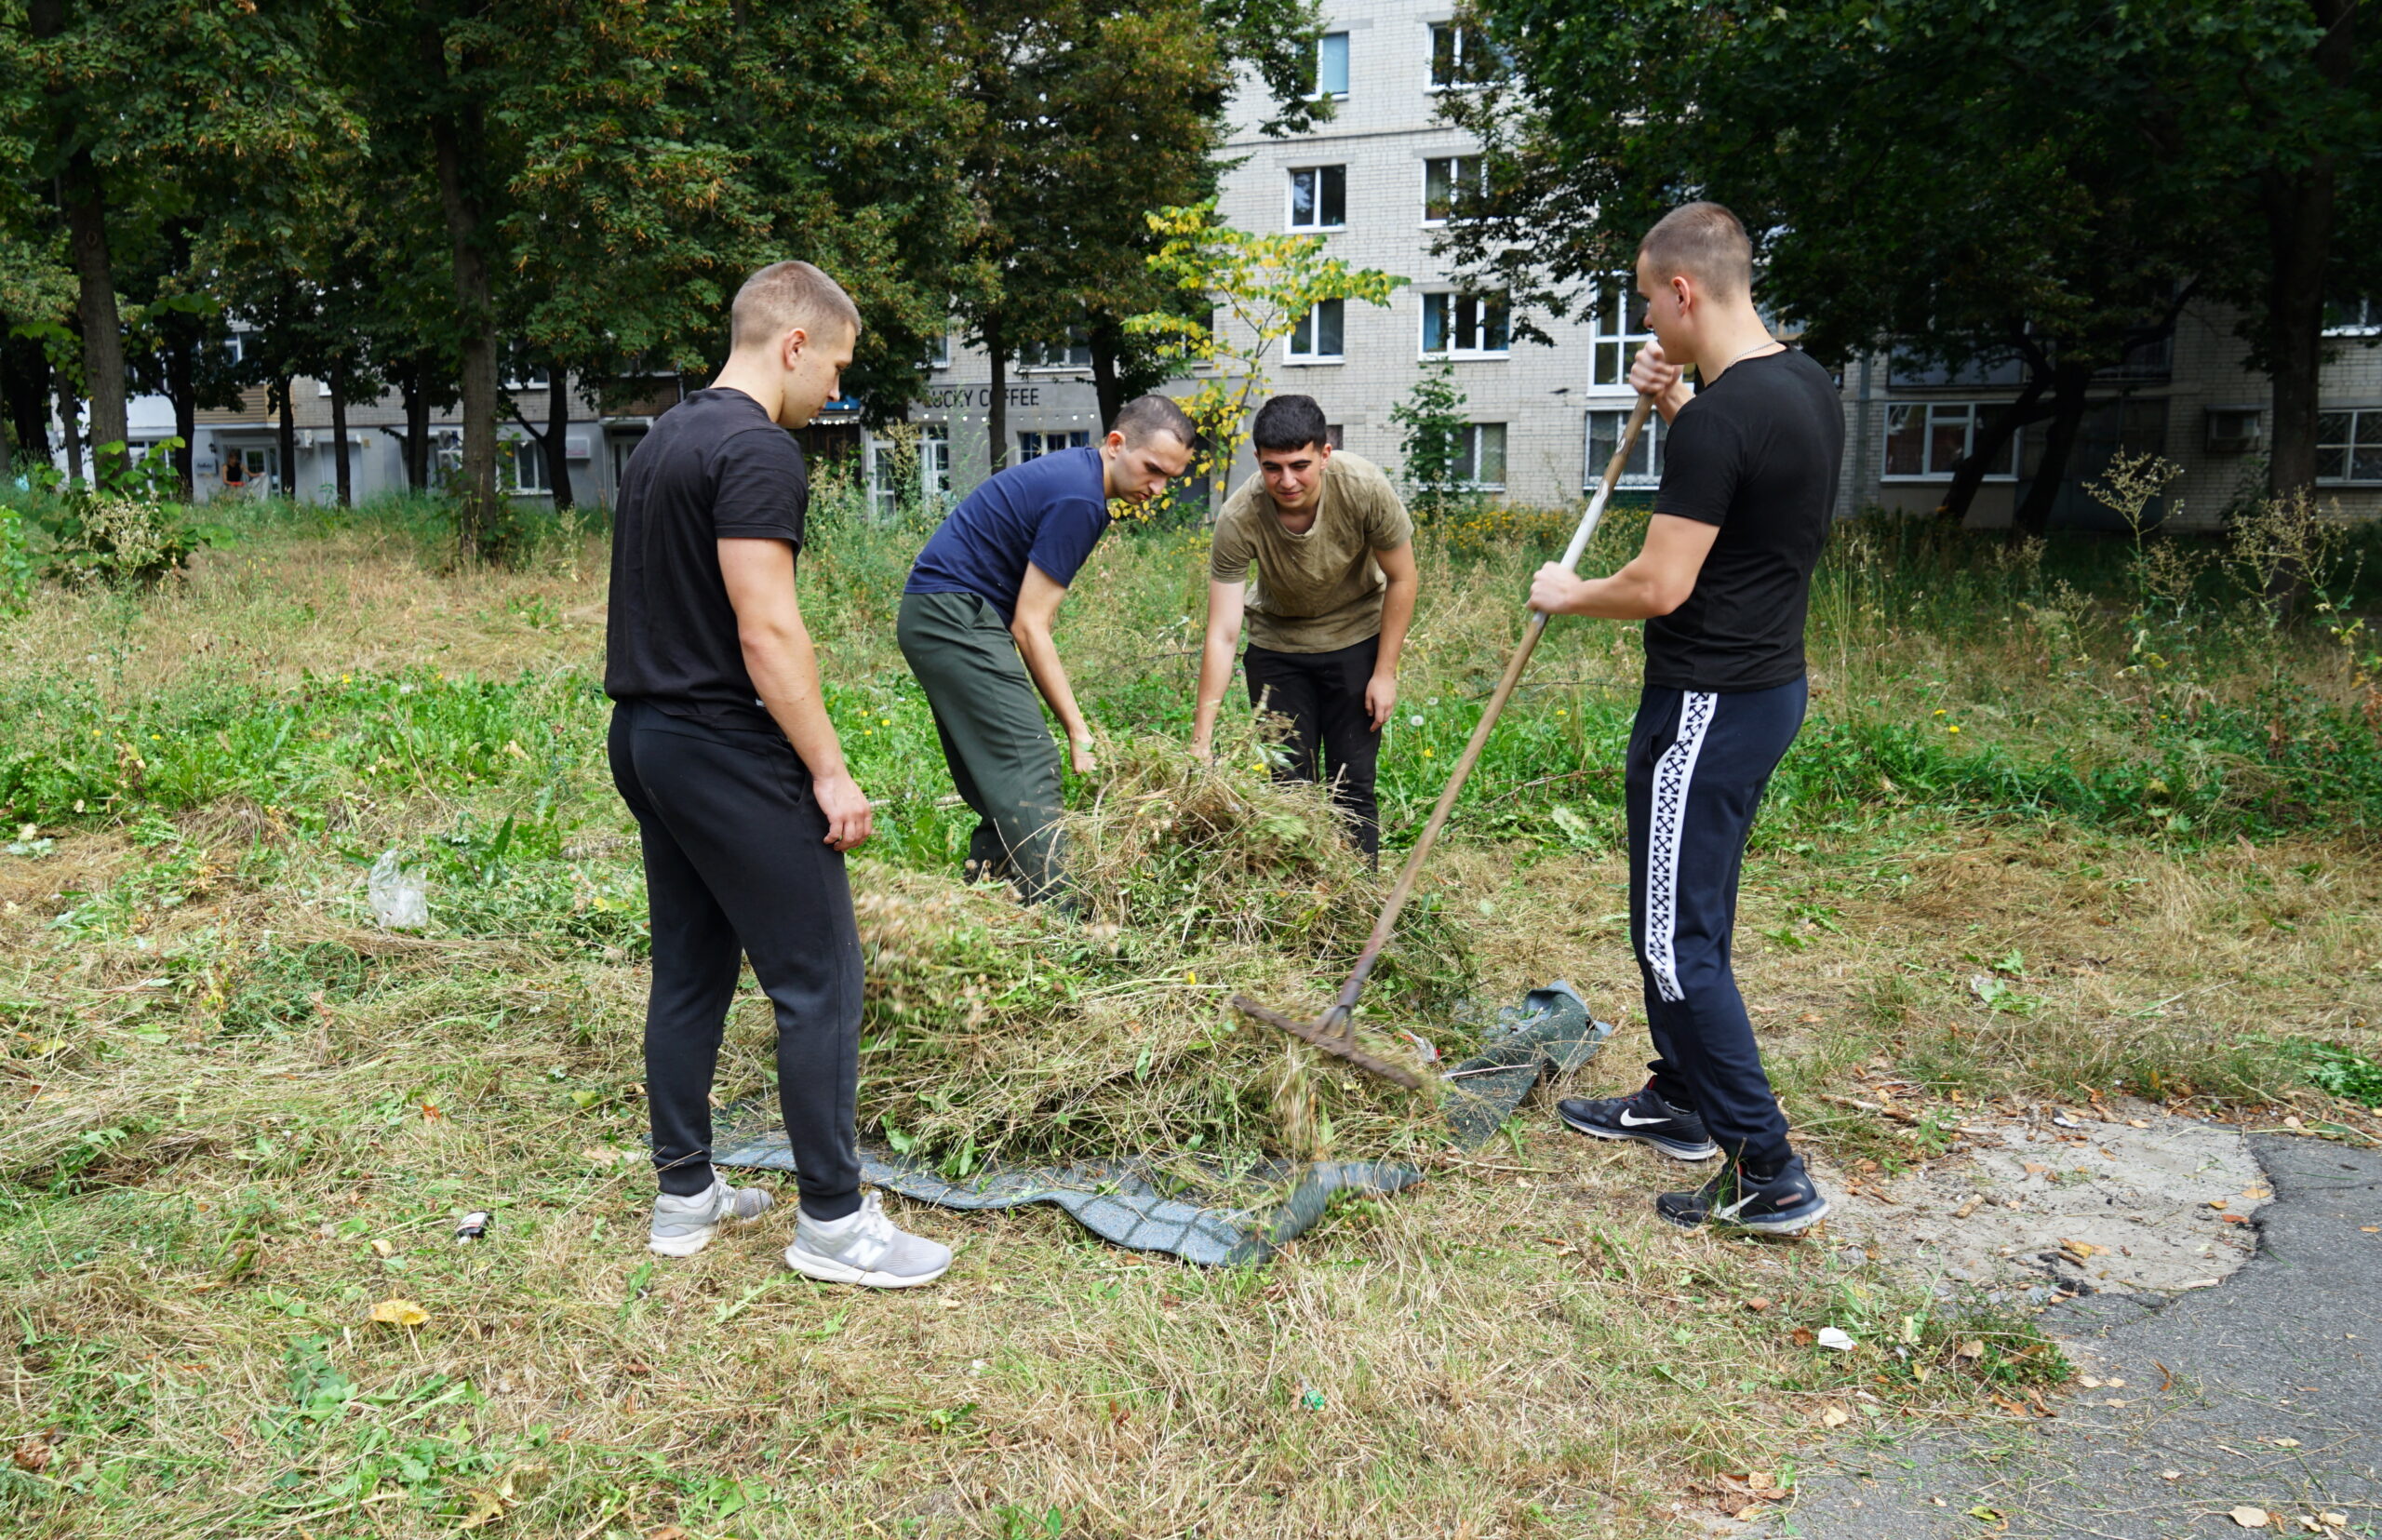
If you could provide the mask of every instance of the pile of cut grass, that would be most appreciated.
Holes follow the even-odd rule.
[[[1325,795],[1313,785],[1273,783],[1253,742],[1233,743],[1218,764],[1200,763],[1170,740],[1144,739],[1112,753],[1095,798],[1067,820],[1069,875],[1078,914],[1019,907],[1004,887],[866,864],[853,883],[868,964],[862,1086],[863,1127],[962,1177],[984,1162],[1194,1152],[1227,1163],[1279,1156],[1377,1155],[1412,1146],[1433,1128],[1433,1101],[1363,1074],[1305,1073],[1314,1051],[1233,1011],[1228,998],[1242,992],[1297,1011],[1320,1000],[1356,961],[1388,887],[1351,847]],[[1445,1048],[1452,1011],[1473,979],[1465,934],[1453,919],[1422,905],[1408,910],[1367,995],[1368,1044],[1391,1057],[1412,1056],[1387,1027],[1414,1031]]]

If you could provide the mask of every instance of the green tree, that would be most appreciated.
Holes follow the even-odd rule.
[[[1438,522],[1461,497],[1464,485],[1460,472],[1461,436],[1470,423],[1464,411],[1466,398],[1454,380],[1452,363],[1444,359],[1425,368],[1405,400],[1391,408],[1391,421],[1401,428],[1403,473],[1414,508],[1425,523]]]
[[[1221,222],[1211,200],[1192,206],[1164,208],[1145,217],[1162,243],[1146,261],[1169,288],[1196,301],[1187,313],[1182,306],[1145,312],[1127,323],[1134,332],[1154,339],[1171,366],[1202,376],[1200,388],[1182,403],[1199,428],[1205,444],[1191,468],[1193,475],[1213,475],[1213,495],[1220,498],[1243,438],[1251,403],[1267,386],[1266,361],[1318,303],[1332,300],[1384,304],[1406,279],[1326,256],[1326,242],[1318,236],[1251,234]]]
[[[2022,423],[2049,422],[2041,469],[2019,521],[2041,526],[2089,403],[2126,355],[2199,294],[2251,301],[2260,355],[2276,363],[2277,483],[2312,468],[2312,413],[2285,403],[2295,390],[2311,405],[2321,297],[2374,258],[2340,252],[2296,276],[2310,297],[2268,303],[2256,297],[2310,240],[2261,241],[2268,219],[2242,201],[2273,164],[2343,177],[2342,145],[2374,142],[2370,77],[2328,84],[2315,65],[2328,34],[2307,0],[2161,8],[2004,9],[1972,0],[1906,0],[1739,9],[1598,0],[1482,0],[1483,19],[1511,63],[1506,82],[1448,98],[1448,114],[1486,144],[1492,189],[1475,218],[1451,227],[1447,248],[1542,308],[1560,315],[1627,266],[1639,235],[1666,207],[1697,195],[1730,203],[1757,235],[1769,307],[1803,326],[1808,345],[1826,356],[1892,348],[1953,366],[2017,359],[2027,379],[2017,402],[1994,421],[1952,488],[1955,511]],[[2306,103],[2246,113],[2235,99],[2244,86]]]

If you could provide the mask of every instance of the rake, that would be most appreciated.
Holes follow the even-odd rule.
[[[1433,846],[1546,627],[1547,616],[1533,609],[1521,638],[1384,906],[1365,947],[1333,1004],[1313,1022],[1300,1020],[1237,994],[1230,1003],[1243,1014],[1281,1029],[1370,1073],[1412,1090],[1422,1089],[1422,1078],[1404,1066],[1366,1051],[1356,1043],[1354,1009]],[[1566,550],[1562,566],[1574,569],[1599,520],[1652,409],[1652,398],[1641,395],[1603,473],[1602,479]]]

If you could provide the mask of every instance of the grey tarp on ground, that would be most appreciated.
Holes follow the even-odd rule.
[[[1203,1169],[1181,1158],[1165,1162],[1164,1185],[1156,1179],[1158,1162],[1127,1158],[1031,1169],[995,1167],[957,1182],[892,1151],[863,1147],[863,1181],[914,1199],[964,1212],[1008,1208],[1036,1202],[1054,1203],[1097,1235],[1129,1249],[1167,1252],[1199,1265],[1226,1265],[1262,1260],[1320,1220],[1333,1194],[1389,1195],[1422,1181],[1420,1170],[1401,1163],[1358,1161],[1275,1162],[1235,1175],[1207,1168],[1213,1183],[1184,1182],[1180,1172]],[[1493,1135],[1545,1073],[1568,1074],[1596,1056],[1614,1027],[1593,1020],[1585,1002],[1568,984],[1559,980],[1499,1012],[1479,1052],[1447,1073],[1442,1106],[1454,1144],[1472,1148]],[[713,1163],[730,1168],[792,1171],[792,1157],[782,1131],[722,1138]],[[1232,1189],[1279,1191],[1289,1192],[1264,1209],[1228,1202]]]

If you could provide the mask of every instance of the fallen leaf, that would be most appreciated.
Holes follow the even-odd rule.
[[[1820,1346],[1839,1351],[1852,1351],[1858,1346],[1855,1339],[1841,1330],[1833,1326],[1821,1329],[1814,1339]]]
[[[1798,1326],[1789,1332],[1791,1342],[1797,1346],[1810,1346],[1815,1340],[1814,1334],[1810,1329]]]
[[[2252,1223],[2249,1216],[2228,1212],[2219,1215],[2220,1219],[2223,1223],[2238,1225],[2246,1225]]]
[[[1748,1471],[1744,1479],[1749,1488],[1758,1490],[1773,1486],[1774,1473],[1762,1471]]]
[[[1840,1408],[1829,1407],[1823,1413],[1821,1420],[1825,1426],[1831,1428],[1842,1426],[1850,1421],[1850,1414]]]
[[[1757,1296],[1746,1301],[1746,1308],[1756,1313],[1765,1312],[1771,1308],[1773,1302],[1766,1297]]]
[[[2100,1387],[2103,1382],[2095,1376],[2080,1376],[2078,1383],[2081,1387],[2090,1389]]]
[[[2275,1447],[2286,1449],[2300,1448],[2300,1441],[2295,1439],[2284,1437],[2273,1439],[2268,1441]]]
[[[1757,1502],[1747,1504],[1735,1511],[1733,1517],[1739,1521],[1748,1521],[1760,1516],[1765,1511],[1763,1504]]]
[[[1981,1339],[1972,1339],[1960,1345],[1955,1353],[1956,1358],[1966,1359],[1981,1359],[1985,1351],[1985,1345]]]
[[[1955,1219],[1967,1219],[1980,1204],[1981,1199],[1971,1196],[1955,1212]]]
[[[2172,1482],[2181,1479],[2182,1473],[2178,1470],[2170,1469],[2160,1472],[2161,1479]]]
[[[2207,1200],[2206,1206],[2214,1210],[2222,1211],[2228,1207],[2228,1199],[2222,1199]]]
[[[656,1530],[649,1535],[648,1540],[691,1540],[688,1532],[674,1523]]]
[[[1989,1523],[2001,1523],[2005,1521],[2003,1514],[1998,1510],[1978,1504],[1968,1510],[1969,1516]]]
[[[16,1466],[30,1473],[38,1474],[49,1464],[53,1453],[51,1445],[29,1438],[17,1445],[11,1457]]]
[[[2147,1129],[2150,1126],[2147,1119],[2138,1118],[2128,1119],[2128,1126],[2136,1129]]]
[[[502,1517],[505,1507],[502,1499],[493,1493],[474,1489],[470,1494],[472,1501],[470,1509],[457,1527],[466,1530],[478,1528]]]
[[[2085,1241],[2074,1239],[2063,1239],[2060,1243],[2063,1247],[2085,1258],[2108,1253],[2108,1248]]]
[[[369,1319],[375,1322],[411,1328],[424,1324],[429,1318],[426,1310],[414,1301],[399,1298],[392,1298],[374,1305],[369,1313]]]
[[[393,1254],[395,1246],[385,1239],[375,1238],[370,1243],[370,1249],[379,1255],[385,1258]]]
[[[2024,1164],[2024,1171],[2026,1174],[2032,1175],[2042,1174],[2050,1169],[2047,1165],[2028,1162]]]
[[[2244,1504],[2230,1510],[2229,1516],[2236,1524],[2246,1529],[2258,1529],[2266,1527],[2269,1521],[2269,1516],[2264,1509]]]
[[[2349,1520],[2345,1513],[2335,1511],[2326,1511],[2319,1516],[2321,1522],[2330,1527],[2345,1527]]]

